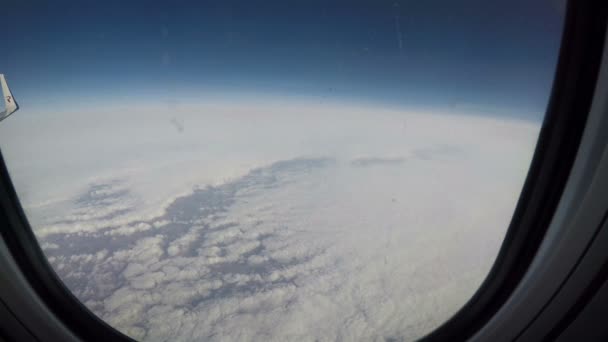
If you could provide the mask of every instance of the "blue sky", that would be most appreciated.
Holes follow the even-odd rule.
[[[426,1],[422,2],[400,1],[200,1],[195,3],[158,1],[120,3],[79,1],[71,5],[57,2],[3,5],[3,52],[0,56],[0,71],[6,74],[22,109],[53,107],[70,101],[71,105],[90,106],[117,101],[138,103],[175,100],[182,96],[192,98],[214,94],[236,97],[244,93],[274,96],[288,95],[349,101],[377,102],[406,107],[483,109],[504,113],[542,117],[549,93],[558,52],[564,11],[562,1]]]

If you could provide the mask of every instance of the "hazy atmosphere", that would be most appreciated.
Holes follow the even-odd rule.
[[[12,5],[2,26],[6,39],[0,66],[21,109],[0,124],[0,146],[23,207],[41,246],[59,277],[91,311],[130,337],[147,341],[231,340],[322,341],[408,341],[424,336],[453,315],[473,294],[490,269],[510,221],[533,154],[551,88],[561,33],[563,5],[559,0],[542,3],[512,2],[415,3],[403,1],[305,2],[202,2],[189,5],[148,2],[144,5],[103,3],[68,6]]]

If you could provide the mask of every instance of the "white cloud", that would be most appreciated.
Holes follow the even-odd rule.
[[[54,249],[58,249],[60,245],[53,243],[46,242],[41,244],[41,248],[47,250]]]
[[[138,261],[148,265],[155,262],[165,253],[161,245],[164,238],[162,235],[157,235],[152,237],[147,237],[137,241],[134,247],[127,249],[114,252],[111,258],[115,260],[130,261]]]
[[[165,278],[165,274],[162,272],[154,272],[152,273],[145,273],[137,277],[130,279],[130,284],[133,288],[138,289],[152,289]]]
[[[98,188],[87,187],[91,177],[56,175],[66,183],[65,189],[44,183],[50,198],[46,199],[31,194],[30,209],[41,223],[36,232],[57,271],[91,309],[120,330],[136,338],[153,341],[219,340],[382,340],[386,338],[416,339],[452,315],[473,293],[489,269],[509,221],[530,160],[539,126],[522,121],[451,115],[419,114],[361,108],[276,107],[268,104],[259,108],[205,106],[183,121],[200,129],[185,128],[182,136],[168,138],[159,113],[151,113],[150,127],[143,127],[139,145],[128,144],[119,133],[128,128],[94,128],[97,135],[89,147],[96,152],[109,140],[107,149],[118,155],[114,161],[76,153],[84,171],[101,168],[104,174],[92,177]],[[85,192],[96,199],[70,207],[68,199]],[[331,157],[334,163],[303,159],[288,161],[300,156]],[[63,216],[49,209],[59,202],[67,210]],[[51,147],[70,148],[63,137]],[[140,123],[142,113],[134,112],[131,125]],[[267,166],[247,175],[247,170],[260,165]],[[32,163],[51,163],[45,158]],[[204,188],[215,183],[215,191]],[[110,140],[103,129],[114,134]],[[16,150],[7,154],[17,159]],[[145,151],[130,150],[135,145]]]

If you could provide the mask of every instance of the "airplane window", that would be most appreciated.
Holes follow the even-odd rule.
[[[559,49],[565,5],[561,2],[506,1],[415,2],[405,1],[297,2],[272,0],[235,2],[208,1],[192,3],[148,2],[144,4],[104,2],[36,5],[32,3],[5,4],[0,72],[5,75],[4,107],[13,113],[0,121],[0,145],[19,198],[39,243],[55,272],[85,306],[118,330],[135,339],[150,341],[209,340],[414,340],[430,332],[461,308],[478,288],[491,267],[511,219],[531,161],[549,97]],[[21,108],[7,103],[8,92]]]

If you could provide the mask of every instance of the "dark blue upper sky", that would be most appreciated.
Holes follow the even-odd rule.
[[[563,1],[281,1],[200,1],[192,4],[180,1],[115,2],[77,1],[72,6],[59,3],[3,5],[3,19],[0,23],[3,39],[0,72],[5,73],[22,108],[54,106],[66,100],[92,106],[101,101],[164,101],[183,95],[195,96],[211,92],[228,94],[253,93],[337,98],[342,101],[369,101],[416,107],[488,108],[492,111],[525,115],[542,115],[547,102],[558,52],[564,11]]]

